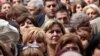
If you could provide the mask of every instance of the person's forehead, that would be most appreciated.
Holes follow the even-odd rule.
[[[58,12],[55,14],[60,15],[67,15],[67,12]]]
[[[2,5],[2,7],[5,6],[10,6],[10,4],[6,3]]]

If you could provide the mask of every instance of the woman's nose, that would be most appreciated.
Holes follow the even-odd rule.
[[[29,28],[29,26],[26,22],[24,26],[26,27],[24,28]]]
[[[58,32],[54,31],[53,35],[57,35],[57,33]]]

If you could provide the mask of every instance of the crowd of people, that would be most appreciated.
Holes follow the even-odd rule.
[[[100,17],[100,0],[0,0],[0,56],[100,56]]]

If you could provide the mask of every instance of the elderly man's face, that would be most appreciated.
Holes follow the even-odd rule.
[[[38,10],[36,6],[33,4],[28,5],[28,8],[27,8],[29,12],[31,15],[35,15],[36,14]]]

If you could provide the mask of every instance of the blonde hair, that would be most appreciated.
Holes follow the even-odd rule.
[[[100,15],[100,11],[98,6],[94,4],[89,4],[91,5],[88,5],[83,8],[83,12],[86,13],[86,11],[90,8],[91,8],[96,11],[96,14],[97,12],[99,16]]]
[[[56,20],[49,20],[44,24],[43,28],[45,32],[46,32],[54,26],[52,25],[58,24],[61,29],[62,33],[65,34],[66,33],[65,30],[64,25]]]
[[[44,41],[45,36],[45,32],[41,29],[37,27],[30,27],[32,28],[28,29],[28,31],[24,34],[22,38],[23,44],[25,44],[32,38],[41,38],[45,44],[45,39]]]
[[[37,48],[32,48],[30,47],[24,50],[21,51],[23,52],[20,52],[20,56],[43,56],[43,52],[41,51]]]

